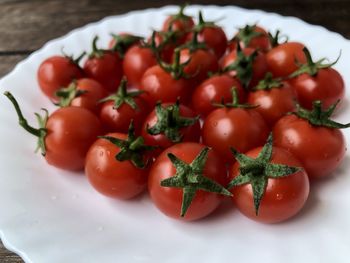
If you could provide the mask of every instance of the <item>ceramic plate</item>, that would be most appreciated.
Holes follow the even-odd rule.
[[[339,169],[327,180],[313,184],[310,197],[305,208],[298,216],[284,223],[273,225],[259,224],[244,217],[232,207],[221,207],[218,212],[206,219],[191,223],[178,222],[166,217],[155,208],[146,194],[131,201],[119,201],[106,198],[94,191],[83,175],[66,172],[50,167],[39,154],[33,154],[36,140],[19,127],[13,108],[4,96],[0,96],[1,111],[0,116],[0,230],[1,238],[7,248],[17,253],[27,262],[39,263],[102,262],[200,262],[204,263],[223,262],[266,262],[273,263],[306,262],[310,263],[329,262],[347,262],[350,257],[350,198],[349,153]],[[110,32],[131,32],[144,35],[150,34],[152,28],[160,28],[165,16],[178,11],[176,6],[138,11],[119,16],[110,17],[73,31],[65,36],[49,42],[42,48],[17,65],[14,70],[0,81],[1,91],[10,90],[18,99],[30,122],[35,122],[33,113],[43,107],[54,110],[49,101],[40,93],[36,78],[36,72],[39,65],[45,58],[60,53],[62,47],[68,52],[76,55],[85,50],[89,51],[91,41],[96,34],[100,36],[99,45],[108,43]],[[342,57],[335,67],[341,72],[349,89],[350,85],[350,42],[337,33],[332,33],[321,27],[308,24],[298,19],[254,10],[247,10],[235,7],[191,6],[186,11],[195,16],[200,8],[208,20],[219,20],[230,38],[238,27],[257,22],[269,30],[280,29],[293,40],[304,42],[311,50],[314,58],[328,57],[333,61],[342,49]],[[345,122],[350,120],[350,109],[346,100],[336,119]],[[349,142],[350,130],[345,130],[346,137]]]

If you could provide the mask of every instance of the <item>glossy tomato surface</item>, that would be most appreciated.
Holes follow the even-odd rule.
[[[46,153],[45,157],[48,163],[56,167],[67,170],[82,170],[84,167],[86,153],[91,145],[101,133],[101,124],[97,117],[90,111],[86,109],[78,107],[65,107],[57,110],[49,117],[46,127],[48,132],[47,136],[45,137]]]
[[[52,56],[43,61],[40,65],[37,74],[37,78],[41,89],[44,94],[49,98],[57,102],[57,97],[55,96],[55,92],[62,88],[67,86],[74,80],[83,77],[83,71],[78,65],[73,62],[71,58],[67,57],[59,56]]]
[[[274,140],[274,145],[285,149],[291,152],[294,156],[300,160],[310,178],[319,178],[329,176],[340,164],[344,157],[346,148],[345,143],[345,138],[340,130],[323,127],[318,127],[314,126],[307,121],[294,115],[287,115],[279,120],[273,128]]]
[[[148,170],[135,167],[129,160],[123,161],[118,161],[115,157],[120,151],[119,147],[104,139],[98,139],[90,148],[86,158],[85,173],[92,186],[100,193],[109,197],[120,199],[129,199],[141,193],[146,188],[148,175]],[[127,138],[126,134],[118,133],[111,133],[106,135],[124,140]]]
[[[231,163],[235,161],[230,149],[231,146],[241,152],[245,152],[259,146],[263,145],[269,133],[269,128],[260,114],[253,109],[231,108],[220,108],[211,112],[204,121],[202,131],[202,135],[203,143],[211,147],[219,153],[224,160]]]
[[[297,214],[303,207],[309,195],[309,181],[305,170],[300,171],[282,178],[269,178],[265,191],[260,204],[258,215],[256,216],[253,198],[253,193],[251,184],[247,184],[239,186],[233,187],[231,191],[233,194],[233,201],[239,210],[246,216],[253,220],[265,223],[275,223],[283,221]],[[274,146],[270,163],[281,164],[296,167],[301,167],[301,164],[292,154],[285,150]],[[235,178],[239,173],[239,164],[235,163],[230,170],[230,179]],[[246,153],[248,157],[256,158],[261,151],[262,147],[259,147]]]
[[[245,92],[238,80],[232,77],[227,74],[221,75],[215,75],[203,81],[194,91],[192,97],[192,106],[195,111],[203,117],[207,116],[209,113],[217,108],[213,103],[232,103],[232,88],[236,88],[240,102],[245,101]]]
[[[155,205],[166,215],[176,219],[183,219],[187,221],[200,219],[210,214],[218,207],[222,200],[222,198],[218,194],[206,192],[201,190],[197,191],[193,200],[186,214],[183,218],[180,217],[181,207],[182,202],[183,190],[179,188],[167,187],[161,187],[160,182],[165,179],[175,175],[176,171],[175,167],[169,159],[167,155],[170,152],[186,163],[191,163],[205,146],[198,143],[179,143],[165,150],[156,160],[152,166],[150,171],[148,185],[150,195]],[[210,150],[208,154],[208,158],[204,168],[203,175],[213,180],[222,185],[227,184],[227,173],[225,165],[214,151]]]
[[[274,77],[286,77],[292,73],[297,70],[298,67],[296,61],[302,63],[306,63],[306,58],[302,48],[306,47],[301,43],[297,42],[288,42],[279,45],[273,48],[266,54],[266,58],[268,67],[268,70],[272,73]]]

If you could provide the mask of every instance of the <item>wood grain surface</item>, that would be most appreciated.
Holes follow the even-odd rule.
[[[36,50],[49,40],[65,34],[74,28],[82,26],[87,23],[97,21],[106,16],[119,14],[134,10],[152,7],[158,7],[170,4],[180,4],[185,2],[195,4],[237,5],[243,7],[253,9],[260,9],[285,15],[298,17],[310,23],[322,25],[330,30],[338,32],[350,39],[350,0],[273,0],[224,0],[208,1],[204,0],[200,1],[170,1],[166,0],[158,1],[150,1],[138,0],[132,1],[102,0],[98,1],[92,0],[51,0],[47,1],[43,0],[0,0],[0,77],[11,71],[18,62],[27,57],[27,55]],[[0,263],[14,263],[23,262],[19,257],[6,250],[0,241]]]

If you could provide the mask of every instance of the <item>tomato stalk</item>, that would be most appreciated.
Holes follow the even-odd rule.
[[[169,24],[169,26],[167,30],[168,31],[172,31],[172,27],[175,21],[180,20],[186,20],[191,18],[191,17],[185,14],[184,13],[185,8],[189,5],[186,3],[182,5],[181,5],[178,13],[171,16],[171,20]]]
[[[98,102],[100,103],[108,101],[113,101],[114,103],[114,109],[118,109],[121,105],[125,103],[129,105],[133,110],[138,109],[138,107],[134,99],[136,97],[137,97],[144,92],[142,91],[137,91],[127,92],[127,80],[125,76],[124,76],[121,81],[117,91],[116,93],[106,97],[102,99]]]
[[[271,32],[268,32],[268,35],[270,43],[272,48],[277,46],[281,44],[287,43],[288,41],[288,36],[279,34],[281,33],[280,30],[277,30],[275,34],[273,36]],[[283,36],[284,39],[281,43],[280,40]]]
[[[37,113],[35,113],[37,120],[39,124],[39,128],[35,128],[29,125],[27,121],[24,117],[18,103],[11,93],[7,91],[3,93],[12,103],[15,109],[19,119],[19,125],[25,129],[26,131],[35,136],[39,139],[38,140],[36,152],[40,149],[43,156],[47,155],[46,154],[45,138],[47,134],[46,124],[48,119],[48,112],[46,109],[42,109],[46,115],[42,116]]]
[[[223,108],[239,108],[250,109],[258,107],[260,105],[252,105],[247,103],[241,104],[240,105],[237,89],[236,87],[232,87],[231,89],[232,97],[232,102],[230,103],[226,103],[224,102],[224,98],[222,98],[222,102],[220,103],[212,103],[213,106]]]
[[[235,158],[238,162],[240,166],[238,176],[231,181],[228,186],[229,189],[235,187],[247,184],[251,184],[253,191],[253,195],[255,211],[256,215],[258,215],[261,201],[264,195],[269,178],[280,178],[288,176],[297,172],[302,169],[298,167],[292,167],[287,165],[270,163],[272,156],[272,152],[273,148],[272,144],[273,140],[272,134],[270,134],[265,145],[259,154],[257,158],[254,159],[243,154],[238,152],[235,148],[230,148]]]
[[[322,101],[318,100],[313,102],[313,107],[311,111],[308,110],[303,108],[298,104],[296,106],[296,112],[291,113],[294,114],[300,118],[307,120],[309,123],[315,126],[328,127],[328,128],[341,129],[350,127],[350,123],[346,124],[342,124],[334,121],[330,119],[333,113],[340,101],[341,100],[339,100],[327,109],[323,111],[322,108]]]
[[[184,217],[194,198],[197,191],[201,190],[209,192],[216,193],[228,196],[233,196],[230,192],[222,186],[214,181],[202,175],[208,156],[209,148],[205,147],[196,157],[190,164],[186,163],[171,153],[168,153],[168,157],[173,164],[176,169],[176,174],[173,176],[168,178],[161,181],[161,186],[165,187],[169,187],[182,188],[183,192],[182,203],[180,216]]]
[[[259,81],[258,85],[252,89],[255,90],[270,90],[273,88],[278,88],[283,86],[282,78],[275,78],[275,80],[270,72],[268,72],[265,76],[265,78]]]
[[[182,136],[180,132],[180,128],[191,126],[195,124],[199,119],[199,115],[194,118],[188,118],[180,116],[179,103],[179,99],[175,104],[165,107],[162,106],[160,102],[156,104],[155,110],[157,118],[157,123],[151,127],[147,127],[147,132],[152,135],[164,134],[171,141],[176,143],[182,141]]]
[[[144,155],[147,151],[154,150],[156,147],[145,145],[143,137],[141,136],[136,137],[134,127],[133,121],[131,121],[128,132],[128,135],[126,140],[121,139],[109,136],[101,136],[97,137],[107,140],[115,145],[120,148],[119,153],[115,156],[116,160],[121,161],[127,161],[127,160],[131,161],[134,166],[141,169],[148,167],[150,159],[145,160]]]
[[[124,56],[128,48],[133,45],[142,40],[143,40],[143,37],[131,35],[119,35],[111,34],[115,42],[114,46],[110,49],[113,51],[117,52],[121,58],[124,58]]]
[[[309,50],[305,47],[304,46],[303,51],[306,57],[307,62],[305,64],[301,64],[300,62],[296,60],[295,63],[297,64],[298,68],[296,71],[289,75],[289,78],[293,78],[305,73],[311,75],[309,76],[313,76],[317,75],[317,74],[320,69],[324,69],[329,68],[336,64],[340,58],[341,56],[341,50],[337,58],[334,62],[330,63],[323,63],[323,62],[328,59],[324,58],[323,58],[315,62],[313,61]]]
[[[59,99],[58,103],[53,103],[57,106],[62,107],[66,107],[70,105],[73,100],[74,99],[88,92],[89,91],[83,90],[78,90],[76,81],[73,81],[68,87],[59,89],[59,90],[55,92],[55,96],[59,98]]]
[[[100,49],[97,47],[97,42],[99,38],[98,36],[95,36],[92,43],[92,51],[89,55],[89,58],[100,58],[105,54],[103,53],[108,52],[108,50]]]
[[[256,25],[247,25],[244,27],[239,29],[236,39],[243,42],[245,46],[248,46],[252,39],[264,35],[260,32],[257,32],[255,31]],[[239,44],[240,43],[236,44],[239,45]]]
[[[196,74],[187,74],[184,72],[184,68],[190,63],[191,59],[189,59],[183,63],[180,63],[180,51],[182,51],[178,48],[176,48],[174,52],[174,62],[171,64],[169,64],[163,61],[158,57],[157,58],[158,63],[161,68],[165,71],[171,74],[172,77],[176,80],[183,78],[187,79],[192,77]]]

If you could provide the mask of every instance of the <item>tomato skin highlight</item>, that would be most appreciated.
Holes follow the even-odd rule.
[[[272,127],[281,117],[289,112],[294,111],[295,107],[296,94],[292,86],[287,83],[289,82],[283,82],[283,86],[269,90],[259,90],[249,93],[247,101],[249,104],[256,105],[260,106],[254,109],[259,112],[269,126]]]
[[[269,178],[265,193],[261,201],[258,214],[256,216],[253,198],[252,188],[250,184],[233,187],[231,190],[233,196],[232,200],[236,206],[244,215],[253,220],[264,223],[275,223],[287,220],[297,214],[303,207],[309,195],[309,182],[308,177],[305,171],[303,170],[282,178]],[[302,167],[300,161],[287,151],[281,148],[273,147],[271,163],[282,164],[297,167]],[[229,175],[231,180],[239,174],[239,165],[237,162],[230,168]],[[246,153],[249,157],[256,158],[263,147],[258,147]]]
[[[183,189],[170,187],[161,187],[160,182],[164,179],[174,176],[177,171],[167,156],[168,153],[172,153],[182,160],[187,163],[191,163],[199,153],[205,146],[201,144],[188,142],[177,144],[167,149],[161,153],[152,166],[149,174],[148,187],[150,195],[154,203],[160,211],[171,218],[189,221],[197,220],[206,216],[213,212],[218,207],[222,200],[222,198],[218,194],[206,192],[201,190],[197,191],[193,200],[187,212],[184,217],[180,217]],[[210,150],[204,170],[204,176],[205,176],[223,185],[227,185],[227,172],[224,164],[219,157],[214,151]]]
[[[311,76],[305,73],[298,76],[291,80],[291,82],[295,88],[297,95],[298,101],[302,107],[308,109],[312,109],[312,105],[313,101],[317,100],[321,100],[322,102],[323,109],[326,109],[339,100],[343,99],[345,95],[345,88],[344,81],[341,75],[336,70],[331,68],[325,69],[320,69],[315,76]]]
[[[279,45],[271,49],[266,55],[266,59],[268,67],[269,72],[271,72],[274,77],[286,77],[298,69],[296,62],[295,64],[295,59],[301,63],[306,63],[306,57],[303,51],[304,45],[298,42],[288,42]]]
[[[114,108],[114,101],[108,101],[103,103],[99,116],[105,131],[112,132],[116,132],[125,133],[128,131],[129,125],[132,119],[134,121],[135,131],[139,132],[146,116],[149,110],[147,105],[142,99],[138,98],[133,98],[138,108],[134,109],[126,103],[124,103],[117,109]]]
[[[220,108],[215,110],[208,115],[203,124],[202,133],[202,139],[204,144],[207,145],[217,151],[226,162],[234,163],[234,158],[229,147],[233,147],[239,151],[244,152],[264,144],[269,132],[269,129],[265,122],[259,113],[253,109],[248,109],[234,108],[230,109],[226,108]]]
[[[141,169],[137,168],[129,161],[125,161],[121,162],[115,159],[116,154],[121,150],[115,145],[104,139],[98,139],[91,147],[87,155],[85,169],[85,173],[91,185],[100,193],[106,196],[118,199],[129,199],[141,193],[147,187],[147,181],[148,169]],[[109,136],[121,139],[126,139],[126,134],[116,133],[110,133]]]
[[[83,77],[83,73],[82,69],[69,58],[61,56],[52,56],[43,61],[40,65],[37,73],[37,77],[39,86],[44,94],[49,98],[55,101],[58,99],[55,95],[55,92],[64,87],[68,86],[74,79],[78,79]]]
[[[300,160],[310,179],[320,178],[330,176],[333,171],[339,166],[344,157],[346,148],[345,138],[340,130],[323,127],[317,127],[312,125],[307,121],[300,118],[294,115],[287,115],[280,119],[273,128],[274,140],[274,145],[285,149],[291,152],[294,156]]]
[[[143,75],[146,71],[148,69],[157,64],[156,58],[151,49],[142,47],[138,45],[134,45],[127,51],[124,57],[123,63],[123,67],[124,73],[128,80],[129,85],[140,89],[141,84],[141,80]]]
[[[245,92],[242,87],[238,80],[226,74],[222,75],[215,75],[203,81],[194,91],[192,97],[192,106],[195,111],[203,117],[205,117],[211,112],[218,108],[213,105],[213,103],[222,103],[222,98],[224,101],[224,103],[232,102],[232,88],[235,87],[238,92],[239,101],[245,101]]]
[[[62,169],[75,171],[84,169],[85,157],[87,152],[91,144],[96,140],[97,136],[101,134],[101,125],[99,120],[93,113],[86,109],[78,107],[65,107],[57,110],[51,114],[47,122],[46,128],[49,132],[45,138],[46,152],[45,158],[49,164]]]
[[[147,70],[144,74],[141,80],[141,85],[140,89],[146,92],[140,95],[152,108],[158,101],[165,103],[170,102],[174,103],[179,97],[182,104],[183,102],[185,105],[188,101],[191,94],[188,89],[188,81],[182,78],[177,80],[172,77],[171,74],[163,70],[159,65],[155,65]]]
[[[123,74],[122,61],[118,54],[118,53],[110,51],[106,51],[99,57],[92,57],[87,60],[84,65],[84,71],[88,77],[94,79],[103,85],[103,86],[107,91],[111,92],[115,91],[118,87]]]
[[[153,146],[159,146],[162,150],[176,144],[167,138],[164,134],[152,135],[147,132],[147,127],[151,127],[155,125],[158,119],[154,109],[146,118],[143,125],[141,135],[145,140],[145,144]],[[201,132],[200,129],[200,124],[198,120],[194,125],[189,126],[180,128],[180,132],[183,136],[182,138],[182,142],[199,142]],[[180,114],[182,117],[193,118],[197,115],[188,107],[180,104],[179,109]],[[171,103],[164,103],[161,107],[166,107],[172,105]],[[154,150],[159,153],[161,151]]]
[[[84,79],[79,79],[77,82],[77,89],[80,90],[86,91],[87,92],[75,98],[71,101],[70,106],[80,107],[85,108],[95,113],[98,113],[101,107],[97,102],[107,96],[107,91],[103,88],[101,84],[96,81],[92,79],[86,78],[82,78]]]

